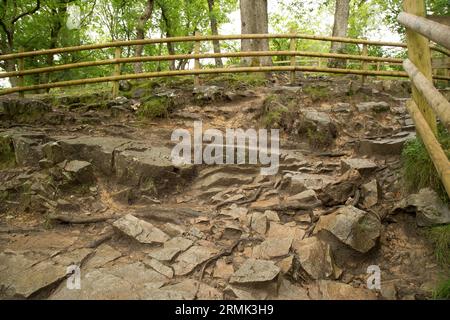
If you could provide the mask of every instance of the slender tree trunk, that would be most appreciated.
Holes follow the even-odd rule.
[[[63,3],[65,4],[59,10],[53,9],[52,12],[53,23],[51,27],[50,34],[50,40],[49,49],[53,49],[57,47],[59,38],[59,35],[63,25],[61,19],[63,19],[67,12],[67,3]],[[47,66],[54,66],[54,55],[50,53],[47,57]],[[50,73],[45,73],[47,74],[43,74],[43,83],[50,83]],[[49,88],[44,91],[49,92],[50,90]]]
[[[145,28],[146,23],[149,21],[152,15],[154,4],[154,0],[147,0],[146,6],[144,12],[139,19],[136,29],[136,38],[137,40],[141,40],[145,38],[146,29]],[[142,73],[143,71],[143,64],[144,63],[140,62],[134,65],[134,69],[135,73]],[[143,52],[143,45],[137,45],[135,49],[135,56],[137,57],[141,57]]]
[[[171,26],[170,21],[167,15],[166,9],[162,7],[161,8],[161,16],[165,24],[166,28],[166,37],[168,38],[172,36],[171,30]],[[175,51],[174,46],[172,42],[167,42],[167,47],[169,55],[175,55]],[[169,61],[169,68],[170,70],[174,70],[176,69],[175,62],[176,61],[173,60]]]
[[[218,27],[217,20],[215,16],[214,11],[215,0],[208,0],[208,5],[210,17],[210,21],[211,31],[212,35],[218,35]],[[213,45],[214,53],[219,53],[221,52],[220,47],[220,42],[217,40],[213,40]],[[215,65],[220,68],[223,67],[223,63],[221,58],[215,58]]]
[[[268,33],[268,13],[267,0],[240,0],[241,26],[241,34],[263,34]],[[254,40],[244,39],[241,42],[241,51],[269,51],[269,43],[268,39],[258,39]],[[243,58],[242,61],[244,65],[251,66],[257,66],[261,65],[266,66],[272,65],[272,61],[271,57],[261,57],[263,58],[254,57],[252,58]]]
[[[332,36],[335,37],[347,37],[349,15],[350,7],[350,0],[336,0],[336,6],[335,11],[334,24]],[[336,42],[332,42],[330,52],[333,53],[344,53],[345,47],[345,43]],[[329,61],[329,67],[336,68],[346,68],[346,60],[340,59],[333,59]]]

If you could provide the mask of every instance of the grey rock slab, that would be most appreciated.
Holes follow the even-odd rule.
[[[115,221],[112,225],[127,235],[134,238],[138,241],[142,243],[150,244],[155,243],[163,243],[169,240],[170,238],[169,236],[149,222],[139,219],[130,214],[129,214]]]
[[[369,156],[376,155],[400,155],[406,142],[416,137],[416,133],[408,133],[408,135],[399,137],[394,137],[383,139],[376,140],[364,139],[360,141],[358,145],[357,150],[360,154]]]
[[[213,256],[218,253],[218,249],[210,247],[198,246],[192,246],[186,251],[179,255],[176,260],[175,264],[173,264],[173,268],[175,272],[175,275],[179,276],[186,275],[193,271],[196,267],[204,262]]]
[[[319,174],[315,174],[299,173],[301,174],[290,175],[291,182],[289,191],[293,192],[301,192],[307,189],[311,189],[316,191],[321,190],[327,186],[335,182],[337,180],[330,176]]]
[[[93,167],[92,164],[86,161],[74,160],[67,162],[64,167],[64,170],[72,174],[75,180],[82,184],[87,184],[92,183],[95,179],[93,171]]]
[[[322,203],[317,197],[315,190],[307,190],[300,193],[286,198],[282,203],[282,207],[287,209],[298,210],[310,210],[319,207]]]
[[[82,160],[91,162],[95,167],[101,170],[104,174],[111,175],[113,167],[113,152],[121,146],[129,142],[129,140],[120,138],[110,137],[100,137],[80,136],[82,137],[70,138],[62,138],[56,143],[61,147],[64,158],[68,160]]]
[[[253,283],[265,282],[274,280],[278,276],[280,272],[280,268],[271,261],[264,260],[248,259],[241,266],[233,275],[230,279],[230,283],[246,284]]]
[[[437,194],[432,190],[427,188],[421,190],[416,194],[410,195],[397,206],[397,209],[403,209],[403,210],[416,212],[416,222],[418,226],[426,227],[450,223],[450,210],[448,206],[444,204]]]
[[[170,261],[179,253],[184,251],[188,249],[193,245],[193,241],[185,238],[180,237],[176,237],[164,243],[163,247],[149,253],[149,256],[160,261]]]
[[[258,246],[253,249],[253,257],[263,259],[271,259],[285,256],[289,254],[293,239],[292,237],[284,237],[280,238],[271,238],[267,239]]]
[[[173,278],[174,274],[173,270],[171,267],[167,266],[155,259],[149,258],[148,258],[143,261],[146,265],[148,265],[156,271],[160,273],[168,278]]]
[[[144,299],[151,300],[195,300],[193,299],[202,300],[218,300],[222,299],[222,294],[216,289],[202,282],[197,281],[192,279],[186,279],[178,283],[170,285],[168,285],[158,289],[149,288],[146,293]]]
[[[363,102],[356,105],[356,106],[359,112],[382,112],[389,111],[390,109],[390,105],[386,102]]]
[[[364,200],[363,199],[363,204],[365,208],[370,208],[377,204],[379,200],[380,195],[379,194],[379,187],[378,183],[376,179],[375,179],[363,185],[362,185],[361,189]]]
[[[373,161],[368,159],[360,158],[353,158],[349,159],[346,159],[341,161],[342,174],[343,173],[353,169],[357,170],[361,175],[369,174],[378,168],[378,165]]]
[[[108,263],[113,261],[121,257],[122,256],[121,252],[111,247],[110,245],[106,244],[102,244],[95,250],[95,254],[88,260],[84,266],[85,269],[94,269],[102,267]]]
[[[266,233],[267,229],[267,222],[268,220],[266,215],[262,213],[258,212],[254,212],[252,215],[251,222],[251,228],[258,233],[262,235],[264,235]]]
[[[377,300],[377,294],[373,291],[363,288],[356,288],[352,286],[347,284],[334,281],[326,280],[320,280],[307,288],[310,297],[315,300]]]
[[[334,277],[335,273],[335,267],[331,253],[331,249],[329,245],[323,242],[316,237],[310,237],[294,243],[293,248],[297,255],[301,266],[308,274],[312,278],[316,280],[319,279],[325,279]]]
[[[78,249],[70,252],[57,255],[52,258],[47,254],[41,254],[37,252],[6,252],[0,253],[0,287],[6,288],[6,296],[18,298],[28,298],[41,289],[57,284],[66,278],[67,267],[73,264],[80,264],[89,254],[93,250],[83,249]]]
[[[129,299],[133,300],[146,298],[149,289],[156,290],[168,282],[168,278],[153,270],[148,268],[140,261],[135,263],[119,263],[111,267],[96,269],[82,274],[80,290],[68,290],[64,282],[51,296],[50,300],[116,300]]]
[[[249,175],[239,174],[231,174],[222,172],[218,172],[207,176],[204,178],[198,181],[194,184],[194,188],[199,189],[209,189],[215,187],[229,187],[235,185],[243,185],[251,183],[255,177]]]

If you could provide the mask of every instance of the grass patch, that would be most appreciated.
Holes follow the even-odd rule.
[[[313,86],[308,86],[310,87],[305,87],[303,90],[303,92],[309,96],[310,96],[314,103],[315,102],[321,100],[329,96],[329,93],[327,88],[323,87]]]
[[[403,167],[403,175],[405,187],[408,192],[418,192],[420,189],[428,187],[436,191],[442,200],[446,203],[450,203],[450,200],[441,181],[430,157],[423,143],[420,138],[416,138],[416,139],[409,141],[405,146],[402,153]],[[438,139],[442,147],[448,158],[450,158],[450,135],[444,128],[440,126],[438,132]]]
[[[438,285],[438,286],[433,293],[433,299],[437,299],[439,300],[446,299],[446,300],[450,299],[450,279],[448,279],[443,281]]]
[[[262,123],[265,128],[278,129],[283,126],[283,118],[289,111],[288,107],[285,106],[278,101],[278,97],[274,95],[269,95],[264,102],[262,119]]]
[[[449,225],[439,226],[433,227],[428,230],[428,236],[434,245],[435,249],[435,255],[437,260],[442,266],[446,267],[450,266],[450,223]]]
[[[234,89],[244,89],[250,87],[259,87],[267,85],[268,81],[264,73],[237,73],[233,74],[228,74],[218,75],[204,76],[205,83],[213,85],[223,86]]]
[[[437,261],[445,270],[444,272],[448,274],[449,269],[450,265],[450,224],[446,225],[438,226],[427,229],[426,233],[428,237],[434,245],[434,249],[435,255]],[[433,299],[450,299],[450,278],[447,276],[438,284],[436,288],[433,292]]]

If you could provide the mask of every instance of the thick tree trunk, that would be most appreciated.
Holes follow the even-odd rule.
[[[145,38],[146,29],[145,28],[146,23],[149,21],[152,15],[154,4],[154,0],[147,0],[147,3],[144,12],[139,19],[136,29],[136,38],[137,40],[141,40]],[[143,64],[144,63],[140,62],[134,65],[134,69],[135,73],[142,73],[143,71]],[[143,52],[143,45],[137,45],[135,49],[135,56],[137,57],[141,57]]]
[[[336,6],[335,11],[334,24],[332,36],[335,37],[347,37],[349,15],[350,7],[350,0],[336,0]],[[345,45],[344,43],[336,42],[332,42],[330,52],[333,53],[344,53]],[[329,61],[329,67],[336,68],[346,68],[346,60],[340,59],[333,59]]]
[[[165,8],[161,6],[161,16],[165,24],[166,28],[166,37],[168,38],[172,36],[171,30],[171,26],[170,21]],[[175,51],[174,46],[172,42],[167,42],[167,47],[169,55],[175,55]],[[174,70],[176,69],[175,62],[176,61],[173,60],[169,61],[169,68],[170,70]]]
[[[211,31],[212,35],[218,35],[218,29],[217,20],[214,14],[214,9],[215,1],[213,0],[208,0],[208,5],[210,17],[210,21]],[[220,53],[220,42],[217,40],[213,40],[213,45],[214,53]],[[223,67],[222,59],[220,58],[215,58],[215,65],[220,68]]]
[[[267,0],[240,0],[241,26],[241,34],[264,34],[268,33],[268,13]],[[268,39],[258,39],[254,40],[244,39],[241,42],[241,51],[269,51],[269,43]],[[257,66],[261,65],[266,66],[272,65],[272,61],[271,57],[255,57],[251,58],[243,58],[242,61],[245,66]]]

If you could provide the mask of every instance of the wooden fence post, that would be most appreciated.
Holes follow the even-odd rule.
[[[200,54],[200,48],[201,44],[200,41],[196,40],[195,44],[194,53],[196,54]],[[194,69],[196,70],[200,70],[201,68],[200,63],[200,59],[196,58],[194,62]],[[200,80],[199,75],[194,75],[194,87],[196,87],[200,86]],[[197,31],[196,30],[195,35],[196,37],[200,37],[200,33]]]
[[[443,75],[447,77],[450,75],[450,71],[449,73],[450,67],[450,57],[446,56],[445,61],[446,65],[444,69],[444,73]],[[450,82],[448,79],[447,81],[447,87],[449,87],[450,86]]]
[[[18,71],[24,71],[25,69],[25,61],[23,57],[18,59]],[[23,87],[25,86],[24,77],[25,76],[19,76],[18,79],[18,87]],[[22,90],[22,92],[19,92],[19,95],[22,99],[25,95],[25,94]],[[24,48],[22,47],[20,47],[19,51],[20,53],[24,52]]]
[[[362,56],[368,56],[368,45],[366,44],[363,45]],[[368,70],[368,65],[367,61],[363,61],[362,66],[362,70]],[[362,85],[364,85],[366,81],[367,76],[363,75],[362,78]]]
[[[293,36],[290,40],[290,51],[296,51],[296,38],[294,37]],[[293,85],[295,84],[296,76],[296,74],[295,70],[290,72],[290,84]],[[290,64],[293,67],[297,66],[296,65],[296,57],[294,54],[292,57],[291,55]],[[294,28],[293,28],[290,30],[291,34],[295,34],[296,33]]]
[[[431,56],[429,40],[421,35],[410,29],[406,28],[408,52],[409,58],[412,62],[425,76],[428,80],[432,81],[432,75]],[[436,116],[427,102],[414,85],[412,84],[413,98],[434,134],[437,134],[437,127]],[[403,4],[405,12],[419,16],[425,16],[426,12],[425,1],[421,0],[404,0]]]
[[[119,95],[120,81],[114,81],[113,83],[113,87],[112,94],[113,98],[115,98]],[[116,63],[114,67],[114,71],[113,76],[120,76],[121,74],[121,65],[120,63]],[[122,49],[121,47],[116,47],[115,50],[115,59],[121,59]]]

